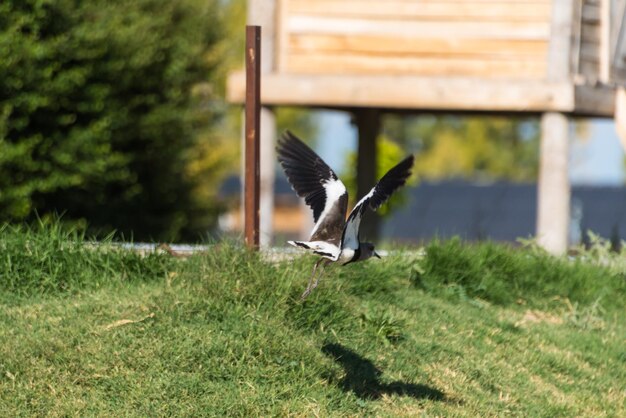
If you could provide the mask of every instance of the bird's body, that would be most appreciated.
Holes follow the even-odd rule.
[[[405,183],[410,174],[414,159],[412,155],[406,158],[386,173],[374,187],[354,207],[346,220],[348,193],[345,186],[330,167],[310,148],[290,132],[286,132],[279,141],[277,147],[278,159],[291,185],[296,192],[312,209],[315,223],[309,241],[287,241],[292,245],[302,248],[322,257],[315,265],[309,285],[303,295],[304,299],[317,284],[313,279],[319,265],[323,262],[322,267],[331,262],[342,265],[365,260],[372,257],[378,257],[373,244],[359,241],[359,229],[361,220],[368,207],[374,211],[387,200],[395,190]]]

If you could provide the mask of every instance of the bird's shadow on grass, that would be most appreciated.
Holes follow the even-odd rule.
[[[384,383],[379,380],[383,372],[373,364],[374,363],[355,352],[339,344],[333,343],[327,343],[322,348],[322,352],[330,357],[342,366],[345,372],[345,377],[343,377],[339,383],[340,388],[346,392],[351,391],[358,397],[362,399],[373,400],[379,399],[384,395],[398,395],[412,397],[416,399],[428,399],[441,401],[446,400],[445,394],[439,390],[426,385],[409,383],[401,381],[396,381],[389,383]]]

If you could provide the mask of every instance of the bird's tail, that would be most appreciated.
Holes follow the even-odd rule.
[[[286,241],[291,245],[297,247],[299,247],[310,250],[314,248],[310,245],[310,243],[302,241]]]
[[[286,241],[291,245],[305,249],[311,251],[316,254],[322,256],[331,260],[336,261],[340,254],[341,250],[336,246],[332,244],[321,241]]]

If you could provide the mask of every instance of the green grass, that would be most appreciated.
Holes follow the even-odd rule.
[[[100,248],[86,247],[80,234],[65,233],[55,225],[41,228],[5,227],[0,233],[0,416],[290,416],[591,416],[625,416],[626,348],[626,287],[623,271],[584,262],[552,258],[532,249],[513,249],[492,244],[467,245],[455,240],[428,245],[424,257],[411,251],[342,268],[329,269],[319,288],[303,304],[299,300],[314,260],[306,257],[274,265],[231,244],[216,245],[213,252],[182,259],[160,254],[143,257],[105,243]]]

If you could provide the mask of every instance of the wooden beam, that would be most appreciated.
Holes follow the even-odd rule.
[[[246,26],[246,91],[245,114],[245,177],[244,208],[245,212],[244,223],[246,245],[250,248],[256,249],[259,245],[259,202],[260,180],[260,97],[261,39],[261,26]]]
[[[548,21],[530,22],[474,21],[423,21],[418,24],[409,20],[381,20],[358,18],[329,17],[308,15],[289,15],[285,24],[285,29],[290,33],[329,34],[360,35],[367,34],[405,36],[433,36],[440,37],[498,39],[533,40],[550,39],[550,25]]]
[[[568,167],[569,151],[569,122],[566,115],[554,112],[549,112],[542,115],[541,126],[540,165],[538,185],[537,214],[537,236],[538,244],[552,254],[562,254],[566,252],[568,243],[568,236],[570,217],[570,187]]]
[[[402,109],[443,110],[452,112],[475,111],[535,113],[547,111],[574,112],[574,86],[568,82],[551,82],[535,80],[512,80],[502,79],[494,80],[465,77],[429,77],[377,75],[309,75],[264,73],[262,96],[262,102],[267,105],[313,106],[337,108],[372,107],[392,109]],[[234,73],[229,76],[227,88],[228,100],[235,103],[242,103],[245,96],[243,73]]]
[[[526,80],[531,79],[544,80],[547,69],[547,65],[544,57],[537,56],[533,57],[513,56],[507,57],[500,55],[483,56],[443,55],[389,55],[374,53],[354,53],[349,51],[337,52],[313,51],[293,51],[285,55],[282,70],[287,73],[308,74],[346,74],[350,75],[367,74],[374,74],[424,76],[440,76],[513,79]]]
[[[375,54],[386,56],[424,55],[431,56],[500,57],[505,60],[514,57],[525,57],[533,59],[540,57],[544,60],[547,53],[548,44],[547,40],[512,40],[490,39],[462,39],[440,38],[432,36],[426,37],[358,35],[351,36],[326,34],[292,34],[287,37],[287,44],[281,47],[288,49],[289,53],[298,52],[313,52],[317,53],[332,52],[355,52]]]
[[[485,2],[479,2],[462,0],[450,1],[408,1],[398,0],[376,1],[368,2],[366,6],[362,0],[337,1],[303,0],[289,0],[287,4],[290,13],[294,14],[356,18],[388,19],[405,20],[436,20],[451,19],[468,21],[472,20],[545,21],[549,19],[551,2],[547,0],[536,2],[515,2],[508,0]]]

